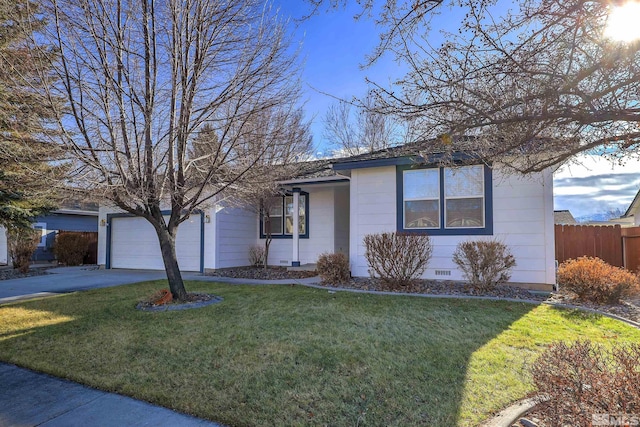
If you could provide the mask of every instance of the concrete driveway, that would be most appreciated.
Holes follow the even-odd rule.
[[[167,279],[165,271],[147,270],[97,270],[80,267],[61,267],[48,270],[48,274],[18,279],[0,280],[0,304],[20,300],[47,296],[56,294],[122,285],[151,280]],[[183,281],[191,280],[249,285],[278,284],[296,284],[313,286],[319,282],[319,277],[300,279],[262,280],[228,278],[213,276],[206,276],[197,272],[182,272]]]
[[[48,274],[30,277],[0,281],[0,303],[48,295],[58,293],[62,293],[121,285],[151,280],[166,279],[165,271],[133,270],[91,270],[84,267],[62,267],[48,270]]]

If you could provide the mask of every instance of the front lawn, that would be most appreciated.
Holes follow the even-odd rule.
[[[0,306],[0,359],[100,388],[125,394],[229,425],[349,425],[353,426],[386,425],[472,426],[531,391],[527,367],[544,346],[553,341],[587,338],[597,341],[640,341],[640,332],[620,322],[603,317],[521,303],[439,299],[336,293],[296,286],[237,286],[196,282],[187,283],[188,290],[214,293],[224,298],[224,302],[195,310],[155,313],[134,311],[135,302],[167,284],[153,282],[85,292]]]

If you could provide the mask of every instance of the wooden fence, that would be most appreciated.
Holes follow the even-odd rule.
[[[66,234],[74,234],[81,235],[87,238],[89,242],[89,247],[88,251],[83,260],[83,264],[87,265],[90,264],[97,264],[98,238],[98,232],[86,232],[66,231],[60,230],[57,235]]]
[[[624,266],[631,271],[637,271],[640,267],[640,227],[635,227],[631,228],[622,228],[622,236],[624,259]]]
[[[640,227],[622,228],[618,225],[612,226],[566,225],[555,225],[555,248],[556,260],[560,263],[568,259],[584,256],[598,257],[612,265],[626,268],[635,272],[640,266]]]

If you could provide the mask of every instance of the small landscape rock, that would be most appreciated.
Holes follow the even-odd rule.
[[[538,424],[526,418],[521,418],[519,421],[521,426],[524,427],[538,427]]]

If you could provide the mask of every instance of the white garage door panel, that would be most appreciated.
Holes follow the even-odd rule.
[[[125,217],[121,218],[113,218],[111,222],[111,268],[146,269],[164,270],[164,265],[157,236],[151,224],[143,218]],[[184,271],[200,271],[200,253],[201,225],[199,216],[195,215],[178,227],[176,242],[176,250],[180,269]]]

